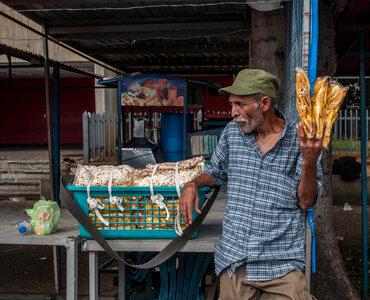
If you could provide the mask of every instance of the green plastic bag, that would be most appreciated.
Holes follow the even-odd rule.
[[[41,235],[46,235],[54,233],[57,231],[57,226],[59,222],[60,218],[60,209],[57,203],[50,200],[46,200],[43,196],[42,199],[35,203],[32,209],[25,209],[26,213],[31,217],[31,224],[33,229],[36,234]]]

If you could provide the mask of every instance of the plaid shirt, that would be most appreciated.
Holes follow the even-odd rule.
[[[305,211],[300,208],[297,194],[302,172],[302,157],[296,132],[295,123],[286,121],[284,130],[275,146],[263,156],[260,151],[253,134],[243,134],[235,122],[231,121],[226,127],[223,132],[211,160],[211,166],[206,167],[204,173],[209,174],[219,186],[227,183],[227,196],[228,200],[223,220],[222,233],[215,246],[215,267],[217,276],[226,268],[231,278],[238,266],[246,263],[246,280],[253,281],[264,281],[278,278],[295,269],[303,270],[305,262]],[[319,159],[317,173],[319,191],[321,190],[322,172]],[[276,114],[283,116],[277,109]]]

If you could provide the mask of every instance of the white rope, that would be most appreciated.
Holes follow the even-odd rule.
[[[115,168],[113,166],[110,171],[110,175],[108,184],[109,198],[109,202],[113,205],[120,209],[123,213],[124,209],[121,204],[122,204],[122,198],[121,198],[117,196],[112,196],[112,186],[113,172]]]
[[[101,222],[104,223],[105,226],[109,226],[109,223],[103,218],[98,209],[104,209],[104,205],[97,201],[96,198],[90,196],[90,187],[92,183],[93,177],[97,168],[95,168],[91,174],[91,176],[89,182],[87,186],[87,193],[88,197],[87,198],[87,202],[92,209],[94,209],[96,215]]]
[[[181,192],[180,191],[178,173],[178,166],[179,162],[176,162],[175,167],[175,179],[176,189],[179,201],[179,203],[177,209],[177,215],[176,213],[174,228],[175,226],[175,231],[180,237],[183,233],[183,229],[182,231],[181,225],[179,209]]]
[[[153,203],[157,204],[160,209],[165,209],[167,217],[166,216],[166,221],[168,221],[170,215],[167,207],[163,201],[164,201],[164,197],[160,194],[158,194],[154,195],[153,182],[153,177],[158,167],[158,165],[156,164],[151,175],[150,181],[150,185],[151,199],[152,203]]]

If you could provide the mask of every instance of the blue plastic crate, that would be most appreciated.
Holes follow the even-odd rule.
[[[175,217],[177,213],[178,197],[175,187],[154,187],[154,194],[160,194],[164,197],[164,201],[170,213],[170,218],[166,222],[166,212],[153,203],[150,198],[151,195],[149,187],[112,187],[112,196],[122,197],[123,212],[118,208],[109,203],[109,193],[107,187],[90,187],[90,197],[93,197],[104,205],[104,209],[99,210],[100,213],[110,226],[105,226],[96,215],[94,210],[90,208],[87,202],[87,188],[68,184],[67,189],[73,192],[75,200],[79,206],[106,239],[118,239],[122,238],[137,239],[160,239],[173,238],[177,237],[174,227]],[[212,189],[206,187],[199,189],[200,208],[203,205],[205,193]],[[90,234],[79,224],[80,234],[82,238],[92,238]],[[193,219],[198,215],[193,208]],[[181,221],[182,229],[186,225]],[[196,231],[192,237],[196,237]]]

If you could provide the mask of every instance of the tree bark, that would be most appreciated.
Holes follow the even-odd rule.
[[[323,150],[322,164],[324,176],[323,181],[323,196],[318,200],[314,216],[316,240],[316,274],[312,274],[311,289],[312,294],[319,300],[331,300],[335,299],[348,300],[352,300],[361,299],[347,275],[342,259],[333,225],[332,196],[332,167],[331,150]],[[282,79],[284,76],[284,60],[285,30],[284,11],[280,10],[269,12],[259,12],[252,9],[251,16],[250,68],[260,68],[277,75]],[[335,31],[334,30],[334,23],[330,6],[324,1],[319,1],[319,40],[317,70],[317,76],[333,76],[336,71],[336,54],[334,46]],[[282,107],[281,102],[278,102],[278,107]]]
[[[285,17],[283,9],[273,10],[275,11],[262,12],[251,9],[251,28],[249,52],[250,51],[249,68],[256,68],[264,70],[278,76],[281,80],[281,86],[285,86],[283,82],[285,69],[284,67],[285,29]],[[282,88],[278,92],[276,101],[273,105],[280,109],[283,107],[281,94]]]
[[[336,235],[333,228],[332,193],[332,157],[331,150],[324,149],[322,158],[323,180],[323,193],[316,206],[314,216],[316,243],[316,274],[312,274],[311,292],[318,300],[333,300],[331,299],[352,300],[361,299],[354,286],[347,275],[340,251]],[[336,69],[336,55],[334,47],[334,40],[335,36],[334,25],[331,9],[324,1],[319,1],[319,48],[317,70],[317,76],[334,76]]]

